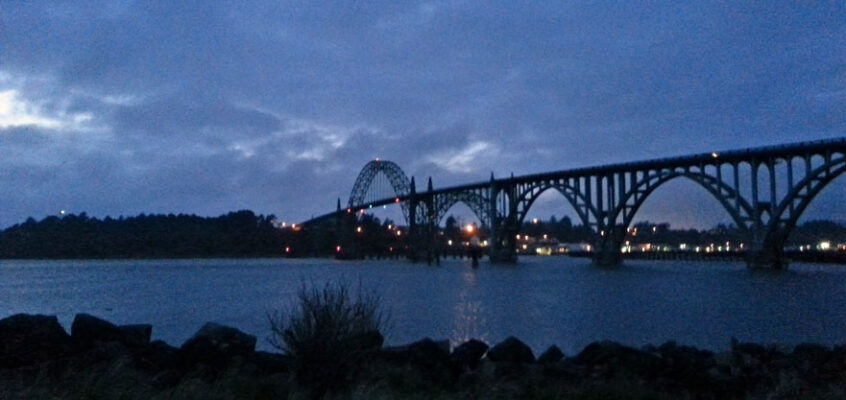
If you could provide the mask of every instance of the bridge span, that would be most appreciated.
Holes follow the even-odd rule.
[[[534,201],[547,190],[556,190],[572,205],[582,223],[594,232],[593,261],[600,265],[619,265],[622,261],[621,249],[626,232],[639,208],[655,189],[674,179],[687,179],[703,187],[723,206],[745,238],[748,267],[782,269],[788,265],[783,253],[785,242],[802,214],[820,191],[846,170],[846,137],[842,138],[709,153],[498,178],[492,176],[486,181],[434,190],[430,176],[425,190],[417,190],[414,177],[408,178],[398,165],[390,161],[376,159],[366,164],[355,181],[346,209],[338,202],[336,210],[303,223],[307,225],[328,219],[343,221],[361,210],[392,204],[400,204],[415,247],[413,254],[432,253],[438,224],[452,206],[460,202],[468,206],[491,233],[489,256],[493,262],[516,262],[516,235]],[[364,198],[378,174],[385,174],[395,196],[368,201]]]

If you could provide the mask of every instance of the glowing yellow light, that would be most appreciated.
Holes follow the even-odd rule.
[[[448,240],[448,242],[447,242],[449,246],[452,246],[453,245],[453,241],[452,240]]]
[[[711,153],[712,158],[716,158],[720,155],[718,153],[714,152]]]
[[[466,232],[472,234],[474,231],[475,227],[471,224],[467,224],[465,227]]]
[[[356,232],[360,233],[362,232],[362,228],[360,226],[356,228]]]
[[[401,236],[402,235],[402,231],[398,230],[397,231],[397,236]]]
[[[538,223],[538,219],[537,218],[533,218],[533,221],[532,219],[533,224],[537,224]]]

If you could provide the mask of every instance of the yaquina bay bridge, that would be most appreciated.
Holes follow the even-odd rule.
[[[417,254],[434,251],[437,227],[448,211],[458,203],[466,204],[490,232],[489,258],[494,262],[516,262],[516,236],[533,203],[547,190],[556,190],[571,204],[582,223],[594,232],[593,259],[596,264],[613,266],[621,263],[626,230],[644,201],[660,186],[675,179],[685,178],[704,188],[723,206],[745,238],[747,263],[752,268],[785,268],[787,263],[783,256],[784,244],[803,212],[823,188],[846,170],[846,138],[834,139],[700,154],[501,178],[492,177],[487,181],[439,189],[433,189],[431,176],[424,192],[418,189],[413,176],[410,180],[396,163],[377,159],[366,164],[356,179],[346,208],[342,208],[339,200],[337,210],[305,222],[304,226],[331,218],[338,221],[355,217],[356,213],[375,207],[396,204],[400,205],[410,233],[409,239]],[[374,179],[383,173],[394,192],[389,197],[367,200],[366,195],[373,191]]]

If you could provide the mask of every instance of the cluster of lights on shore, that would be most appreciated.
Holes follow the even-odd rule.
[[[705,253],[736,252],[745,250],[745,243],[734,245],[730,242],[719,245],[712,243],[702,246],[694,246],[684,243],[675,246],[647,243],[632,244],[628,239],[620,249],[621,253],[644,252],[666,252],[675,251]],[[516,239],[518,243],[517,251],[530,251],[532,246],[538,254],[566,253],[571,251],[572,244],[568,247],[559,245],[557,240],[549,238],[549,234],[544,234],[536,239],[527,234],[517,234]],[[809,251],[813,250],[824,251],[846,251],[846,244],[833,244],[829,241],[825,240],[814,245],[808,244],[793,248],[800,251]],[[473,223],[464,225],[462,230],[469,236],[475,236],[477,229]],[[302,226],[280,222],[277,227],[299,231]],[[403,232],[399,226],[389,224],[386,228],[397,236],[402,236]],[[577,243],[578,250],[589,252],[593,250],[591,244]],[[638,235],[638,227],[628,227],[625,232],[634,237]],[[358,234],[363,234],[364,230],[362,226],[357,226],[354,231]],[[485,247],[489,244],[488,240],[484,240],[476,244]],[[461,245],[470,247],[471,241],[463,241]],[[446,241],[448,246],[456,245],[452,239]],[[651,226],[652,233],[657,233],[658,226]],[[538,218],[532,218],[532,224],[539,224]],[[61,210],[60,215],[67,215],[67,210]],[[290,254],[290,247],[285,247],[285,252]],[[337,245],[336,251],[341,252],[341,246]],[[365,209],[361,209],[356,212],[364,213]],[[552,248],[553,243],[557,246],[556,250]],[[601,230],[600,235],[604,236],[605,232]],[[348,214],[352,212],[351,208],[347,210]],[[394,251],[392,246],[389,251]],[[399,197],[395,201],[400,202]],[[441,231],[439,235],[445,235]]]

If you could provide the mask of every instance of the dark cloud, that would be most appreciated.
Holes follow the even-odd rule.
[[[522,2],[482,5],[466,2],[347,2],[338,4],[289,2],[60,1],[56,2],[6,2],[0,15],[3,31],[0,93],[14,91],[12,110],[0,120],[0,174],[4,177],[2,225],[68,208],[96,215],[148,212],[193,212],[209,215],[245,207],[295,220],[330,211],[339,195],[344,203],[360,167],[373,157],[394,160],[421,181],[431,175],[438,187],[488,179],[490,173],[501,176],[767,144],[842,136],[846,125],[846,10],[840,2],[817,2],[812,5],[778,1],[743,4],[715,2],[575,3]],[[681,194],[674,199],[679,203],[699,201]]]

